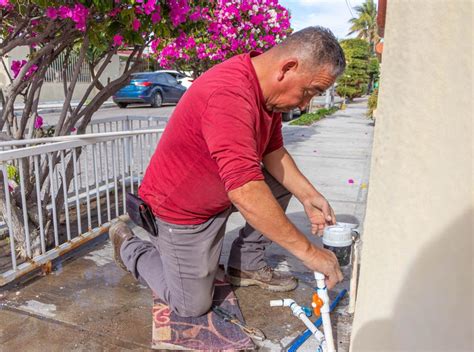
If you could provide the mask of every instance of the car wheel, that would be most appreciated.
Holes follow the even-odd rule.
[[[122,109],[126,108],[128,105],[127,103],[119,102],[121,103],[117,103],[118,107]]]
[[[153,100],[151,106],[155,108],[161,107],[163,102],[161,94],[158,92],[154,94]]]
[[[283,112],[282,115],[282,120],[288,122],[286,121],[291,121],[293,118],[293,111],[288,111],[290,112]]]

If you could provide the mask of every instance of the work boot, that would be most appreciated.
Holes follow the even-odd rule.
[[[228,267],[227,271],[228,281],[235,286],[249,286],[256,285],[262,288],[270,291],[281,292],[291,291],[297,287],[297,279],[290,275],[275,271],[274,269],[268,266],[264,266],[263,268],[253,271],[246,271]]]
[[[126,223],[121,221],[118,221],[112,225],[109,229],[109,237],[113,247],[114,255],[114,259],[117,265],[122,269],[127,272],[128,271],[120,255],[120,250],[123,243],[128,240],[135,236]]]

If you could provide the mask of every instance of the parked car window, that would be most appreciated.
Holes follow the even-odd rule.
[[[166,84],[167,82],[166,78],[164,74],[160,74],[156,75],[156,82],[159,84]]]
[[[136,74],[132,75],[132,79],[151,79],[153,75],[148,73],[139,73],[141,74]]]
[[[176,73],[170,72],[169,73],[170,75],[177,79],[177,80],[182,79],[186,76],[177,72]]]
[[[164,76],[165,79],[168,84],[175,85],[177,84],[176,78],[175,78],[169,74],[167,73],[163,73],[162,76]]]

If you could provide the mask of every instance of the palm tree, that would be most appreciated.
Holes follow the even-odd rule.
[[[374,51],[375,45],[379,38],[377,32],[377,22],[376,24],[377,11],[376,6],[373,0],[366,0],[362,5],[354,7],[354,9],[358,15],[348,21],[352,24],[349,34],[357,33],[357,38],[367,40],[370,46],[372,54]]]

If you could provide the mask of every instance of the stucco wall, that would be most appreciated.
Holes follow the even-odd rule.
[[[381,85],[366,217],[358,297],[353,328],[351,351],[473,351],[473,259],[472,255],[473,219],[473,179],[472,172],[473,152],[472,123],[473,115],[472,72],[473,14],[472,1],[388,1]]]

